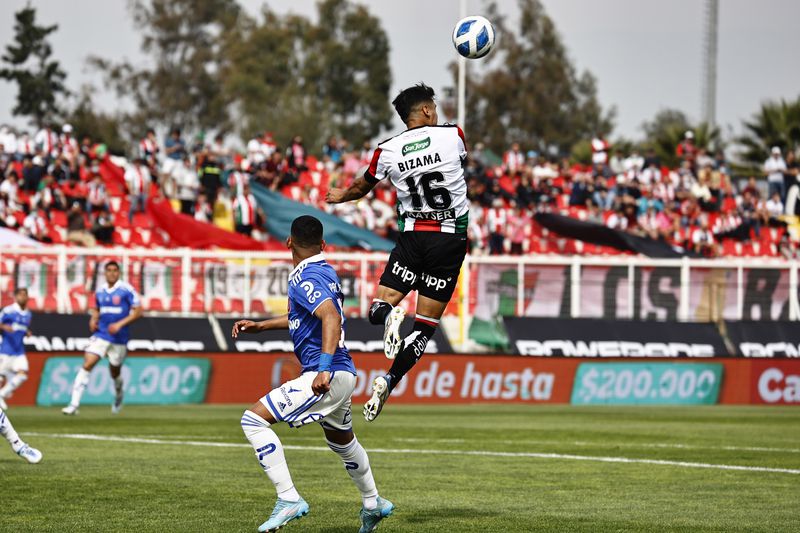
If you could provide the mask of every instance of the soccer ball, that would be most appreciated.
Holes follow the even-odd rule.
[[[463,56],[470,59],[475,59],[483,57],[488,54],[495,42],[495,34],[494,29],[490,21],[481,16],[469,16],[459,21],[455,26],[453,33],[453,43],[458,53]]]

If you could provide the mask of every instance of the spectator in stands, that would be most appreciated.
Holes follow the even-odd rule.
[[[173,175],[176,191],[176,198],[180,201],[181,207],[181,213],[188,215],[193,215],[195,211],[195,206],[200,188],[200,182],[196,172],[192,166],[189,157],[185,158],[182,166],[177,168]]]
[[[225,145],[224,141],[225,137],[223,134],[219,133],[214,138],[212,142],[207,146],[207,150],[219,161],[223,163],[223,166],[227,166],[231,161],[231,152]]]
[[[771,217],[778,218],[784,214],[784,205],[780,198],[780,194],[775,190],[770,198],[766,203],[766,210]]]
[[[154,129],[149,128],[143,138],[139,141],[138,150],[138,157],[146,161],[146,163],[151,171],[151,175],[157,172],[158,166],[158,157],[160,150]]]
[[[62,157],[71,164],[76,163],[78,155],[80,152],[78,143],[73,134],[73,127],[69,124],[64,124],[62,127],[62,133],[59,139],[60,156]]]
[[[108,196],[105,185],[102,178],[99,173],[94,173],[88,185],[87,205],[86,209],[88,214],[92,215],[93,212],[101,210],[108,206]]]
[[[53,162],[47,172],[52,175],[59,184],[69,180],[73,175],[77,174],[77,169],[73,167],[69,160],[62,155],[59,155]]]
[[[327,156],[334,165],[342,161],[343,157],[343,144],[332,135],[324,146],[322,152],[324,156]]]
[[[51,243],[52,241],[49,235],[48,219],[42,208],[36,207],[28,214],[23,223],[22,233],[37,241],[45,243]]]
[[[34,157],[26,156],[23,161],[22,180],[23,178],[22,189],[27,192],[35,193],[45,173],[44,162],[41,156],[35,155]]]
[[[532,220],[530,216],[526,210],[516,206],[513,209],[508,226],[507,240],[509,253],[512,255],[522,255],[528,252],[530,244]]]
[[[228,189],[233,197],[243,193],[244,187],[245,185],[249,185],[250,176],[242,170],[241,162],[237,160],[234,164],[234,169],[228,174]]]
[[[73,202],[67,214],[67,241],[81,246],[92,247],[96,246],[96,239],[87,229],[84,210],[79,202]]]
[[[19,185],[18,184],[18,178],[16,172],[11,171],[0,185],[0,193],[5,195],[6,201],[9,209],[16,210],[20,208],[18,196]]]
[[[259,217],[264,218],[263,214],[250,190],[249,184],[244,186],[243,192],[235,198],[233,203],[235,230],[239,233],[249,236],[251,236],[254,228],[261,225],[257,222]]]
[[[54,128],[49,124],[47,124],[38,131],[34,137],[34,145],[36,150],[46,158],[54,158],[58,155],[59,149],[59,137]]]
[[[44,176],[40,183],[37,191],[31,199],[31,206],[41,208],[49,217],[51,209],[63,210],[66,206],[66,201],[62,191],[57,186],[52,176],[48,174]]]
[[[525,156],[521,150],[519,143],[512,143],[511,148],[504,153],[503,158],[504,169],[507,174],[512,175],[522,170],[525,163]]]
[[[684,134],[684,139],[676,146],[676,154],[681,160],[689,163],[691,167],[694,167],[695,161],[697,154],[697,148],[694,143],[694,134],[691,130],[687,130]]]
[[[69,179],[61,185],[61,189],[64,195],[65,199],[67,205],[72,205],[77,202],[81,207],[85,209],[87,199],[88,189],[79,179],[77,175],[71,175]]]
[[[785,188],[787,196],[792,187],[800,185],[800,162],[798,162],[795,152],[793,150],[789,150],[786,155],[785,161],[786,169],[784,175]],[[787,203],[785,199],[783,203]]]
[[[98,243],[105,244],[112,244],[113,241],[114,227],[113,217],[110,212],[107,206],[103,205],[99,210],[94,218],[91,231]]]
[[[212,223],[214,218],[214,211],[205,194],[200,193],[197,197],[197,201],[194,210],[194,219],[206,223]]]
[[[178,166],[182,164],[182,162],[188,155],[185,142],[181,136],[181,129],[176,127],[171,130],[169,137],[164,142],[166,159],[163,166],[163,173],[171,175],[173,170]]]
[[[287,149],[286,154],[287,161],[290,169],[296,173],[306,170],[306,151],[303,144],[303,140],[301,136],[295,136]]]
[[[213,207],[216,202],[218,192],[222,184],[222,170],[216,158],[213,154],[209,154],[205,159],[200,169],[200,190],[205,194],[209,202]]]
[[[23,131],[17,140],[16,153],[16,160],[22,160],[26,156],[32,156],[35,152],[35,143],[30,137],[28,131]]]
[[[570,195],[569,204],[571,206],[585,206],[587,201],[594,195],[594,181],[591,175],[584,173],[577,173],[572,185],[572,190]]]
[[[145,158],[135,158],[132,163],[127,166],[124,176],[128,189],[129,194],[130,208],[128,216],[129,223],[133,222],[134,214],[138,212],[146,213],[146,204],[150,186],[152,182],[150,172]]]
[[[700,227],[695,229],[692,233],[691,240],[693,251],[704,256],[712,256],[716,255],[716,246],[713,234],[709,229],[707,216],[703,216],[700,220]]]
[[[785,201],[786,193],[784,175],[787,171],[786,163],[782,156],[781,149],[777,146],[773,146],[771,150],[771,156],[764,162],[763,169],[767,178],[769,190],[768,195],[771,198],[774,192],[778,192],[782,201]]]
[[[7,197],[6,193],[0,191],[0,227],[16,228],[17,224],[17,221],[14,215],[15,210],[12,206]]]
[[[488,239],[489,251],[490,255],[499,255],[503,253],[506,229],[508,221],[507,212],[502,199],[497,196],[492,203],[492,207],[488,209],[486,218],[487,222],[489,235]]]
[[[600,164],[607,166],[609,161],[608,150],[609,152],[610,145],[603,137],[602,135],[599,135],[591,140],[592,158],[592,162],[595,167]]]

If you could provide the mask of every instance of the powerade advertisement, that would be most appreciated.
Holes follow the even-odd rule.
[[[205,399],[210,376],[211,360],[207,358],[169,357],[130,357],[125,360],[122,370],[125,386],[125,404],[171,404],[202,403]],[[52,357],[47,359],[43,370],[36,400],[37,404],[42,406],[65,405],[69,402],[74,378],[83,361],[83,357]],[[114,388],[108,369],[108,363],[105,359],[100,361],[92,371],[89,384],[83,397],[82,404],[89,405],[109,405],[113,402]]]
[[[581,363],[577,370],[572,391],[571,404],[576,405],[712,405],[717,403],[723,374],[723,365],[718,363],[710,364],[678,363]]]

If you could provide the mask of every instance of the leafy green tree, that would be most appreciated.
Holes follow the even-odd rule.
[[[684,138],[686,131],[692,131],[694,135],[694,144],[699,148],[705,148],[711,150],[717,150],[722,148],[721,137],[719,128],[711,128],[705,123],[692,123],[682,111],[673,109],[663,109],[657,113],[653,119],[642,124],[642,129],[645,135],[644,147],[653,149],[660,158],[663,164],[670,166],[676,166],[680,163],[676,153],[676,147]]]
[[[488,6],[487,15],[494,23],[497,35],[496,47],[484,61],[482,74],[469,73],[467,85],[467,134],[475,140],[483,140],[486,145],[497,151],[505,150],[512,142],[518,142],[526,149],[567,154],[578,141],[598,135],[607,136],[613,129],[614,110],[604,111],[597,98],[596,79],[588,72],[578,73],[570,60],[555,26],[539,0],[519,0],[520,19],[518,28],[510,28],[494,2]]]
[[[744,162],[759,167],[767,159],[771,146],[779,146],[784,153],[800,148],[800,97],[794,100],[785,100],[764,102],[750,120],[744,122],[745,134],[738,139],[744,148],[742,155]]]
[[[126,155],[129,145],[123,134],[123,129],[120,122],[120,118],[114,115],[97,111],[91,95],[97,91],[92,87],[84,86],[79,93],[77,101],[68,113],[64,114],[64,120],[73,126],[75,137],[79,140],[88,135],[93,141],[105,143],[109,152],[115,155]]]
[[[58,61],[52,59],[52,49],[46,38],[57,29],[58,25],[44,26],[36,25],[36,10],[29,6],[15,13],[14,42],[6,46],[6,52],[1,58],[6,67],[0,69],[0,78],[16,83],[18,87],[16,103],[12,111],[15,116],[28,116],[35,125],[40,125],[56,116],[59,110],[59,98],[69,94],[65,84],[66,74],[61,68]]]
[[[137,68],[127,62],[117,63],[95,56],[89,61],[104,73],[108,81],[120,97],[131,99],[133,111],[126,114],[125,121],[131,128],[131,135],[140,135],[147,126],[157,124],[167,127],[176,125],[190,129],[226,129],[229,125],[228,105],[223,96],[220,73],[227,61],[222,52],[242,11],[235,0],[131,0],[130,9],[137,27],[142,28],[142,50],[152,58],[152,68]]]
[[[304,18],[292,15],[281,17],[264,6],[260,22],[250,19],[240,19],[236,32],[239,38],[228,43],[227,55],[229,60],[223,78],[226,97],[233,105],[240,134],[245,137],[266,129],[272,131],[283,144],[295,134],[302,135],[310,149],[318,147],[331,135],[340,135],[356,143],[374,137],[390,125],[392,113],[389,103],[391,76],[388,60],[388,39],[378,20],[363,6],[344,0],[324,0],[318,4],[318,25]]]

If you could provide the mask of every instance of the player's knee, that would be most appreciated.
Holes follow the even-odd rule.
[[[240,423],[244,433],[250,440],[250,436],[270,426],[269,422],[265,420],[257,414],[248,409],[244,411]]]

